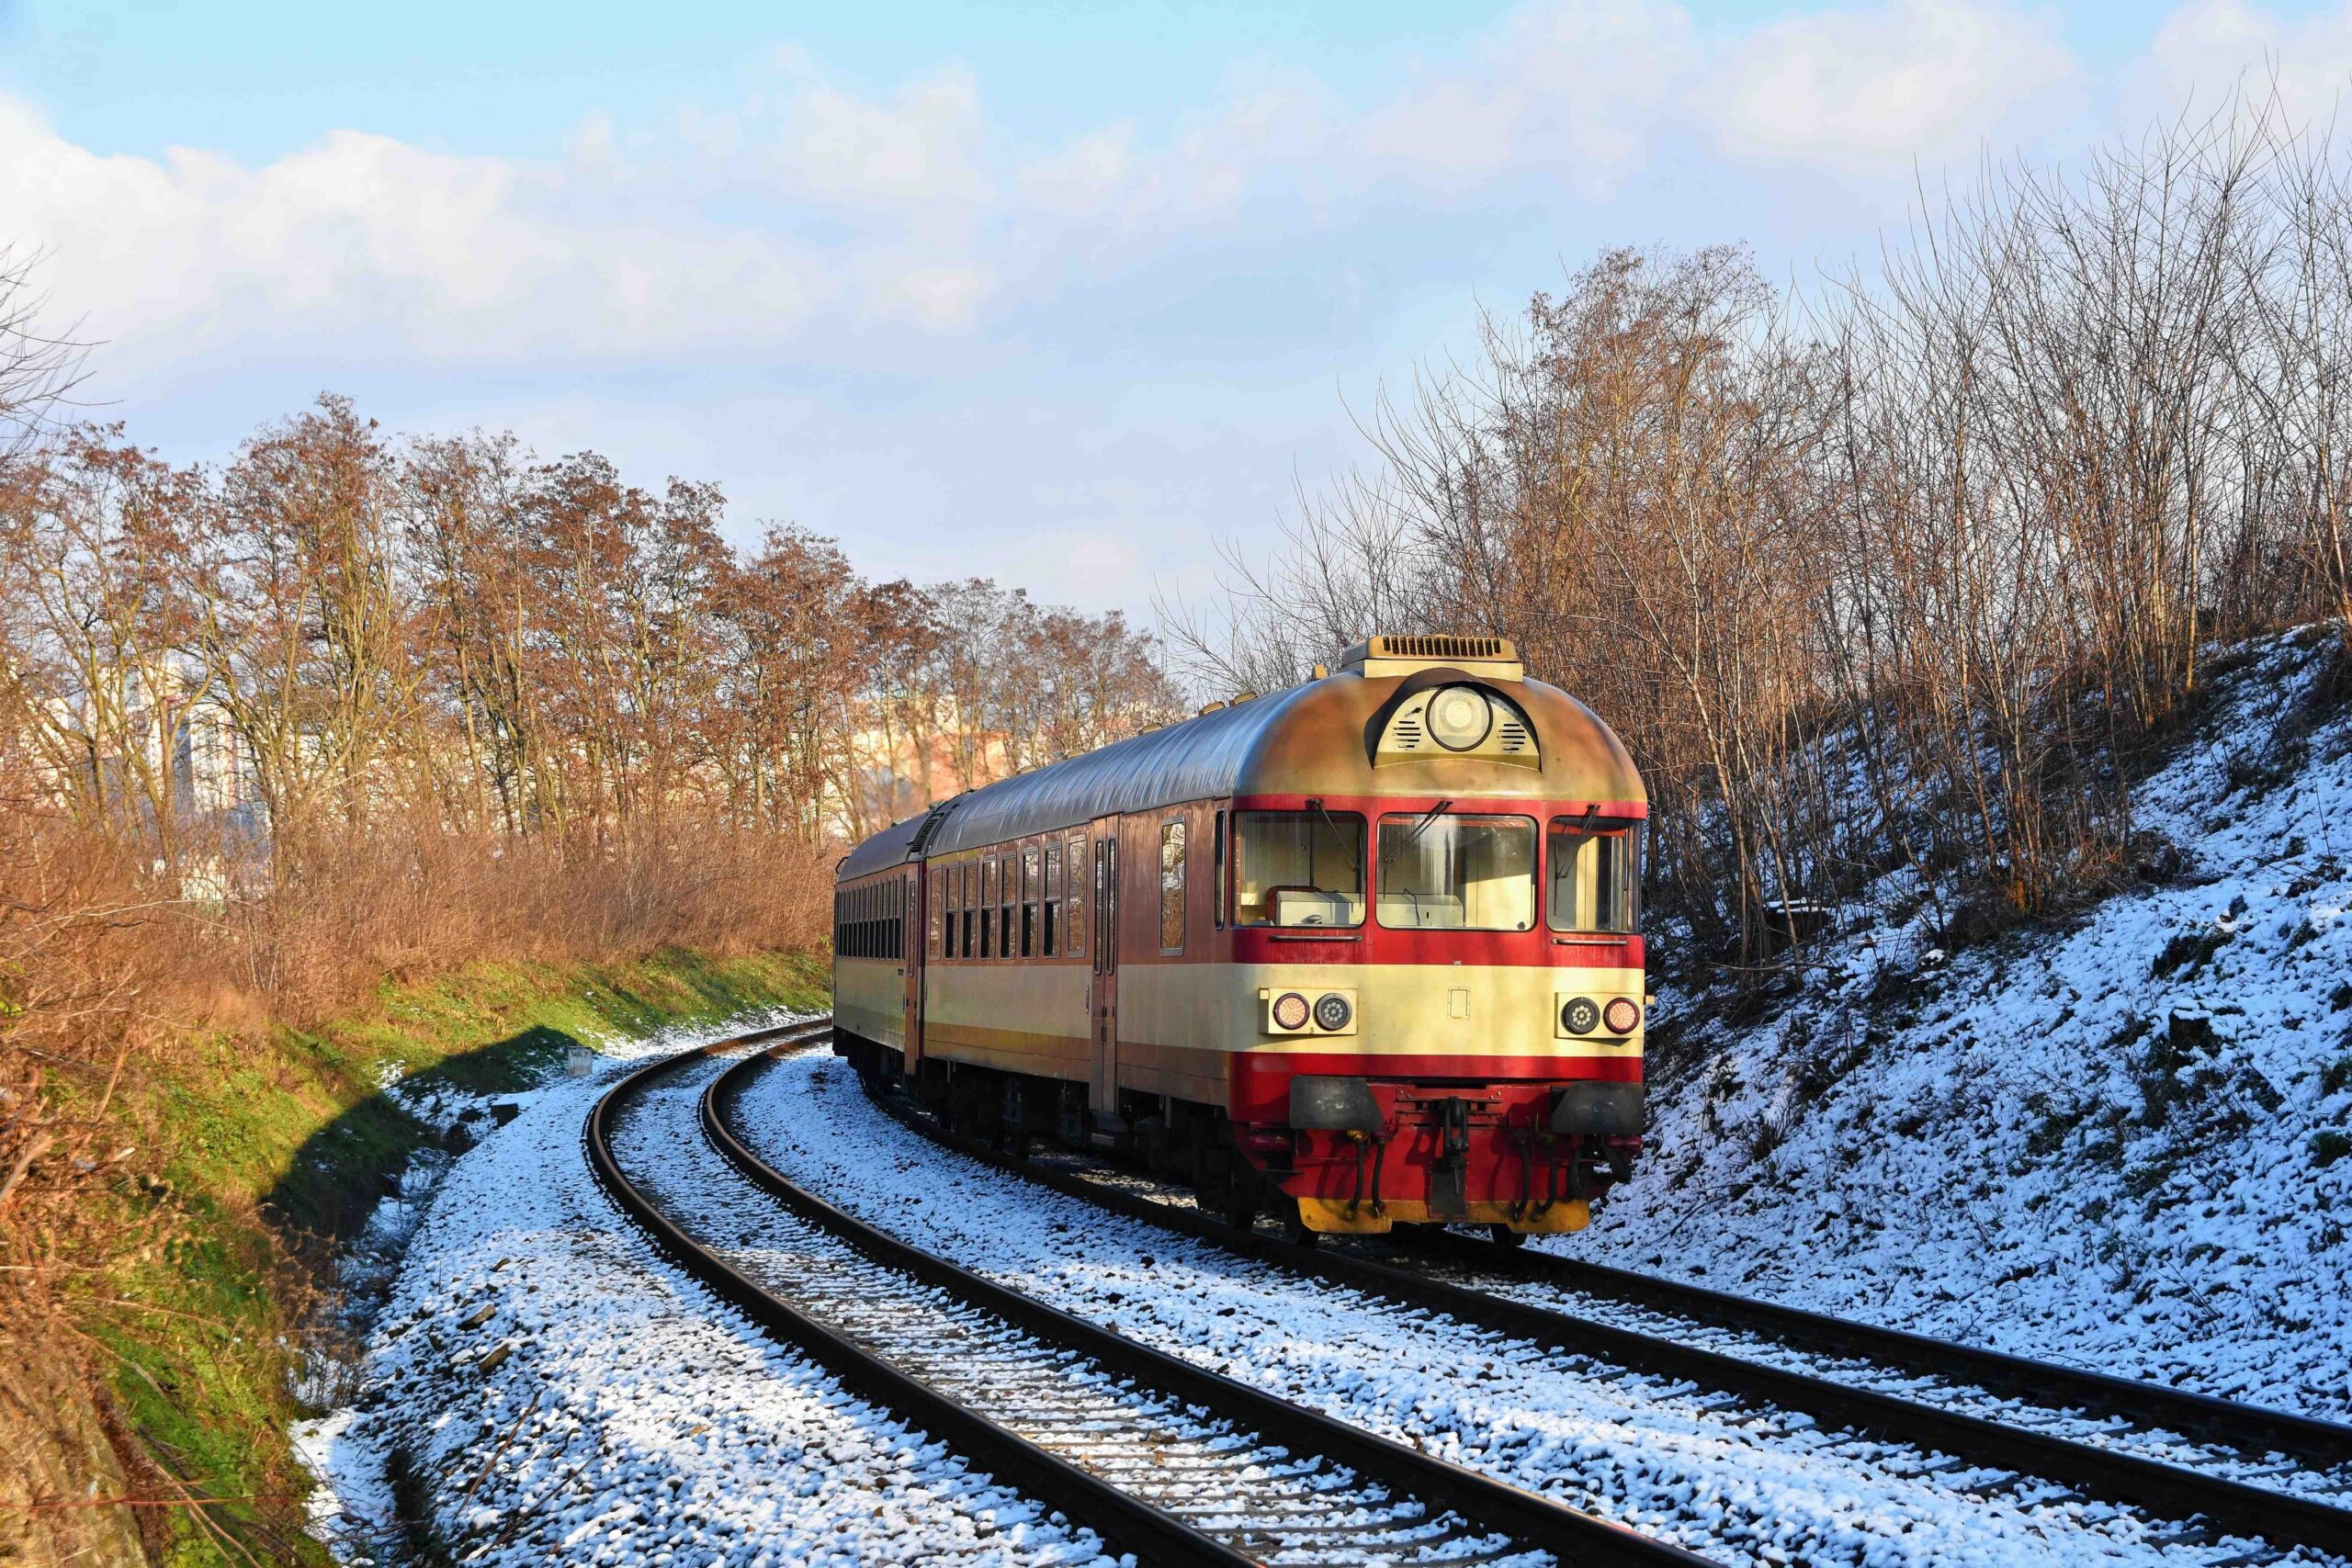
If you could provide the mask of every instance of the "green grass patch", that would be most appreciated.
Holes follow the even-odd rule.
[[[827,982],[822,960],[773,953],[721,960],[675,950],[628,962],[580,967],[487,964],[427,982],[382,987],[368,1007],[311,1030],[268,1029],[257,1038],[220,1033],[179,1042],[166,1068],[133,1104],[172,1155],[122,1185],[121,1201],[171,1231],[99,1287],[114,1304],[95,1303],[96,1336],[117,1359],[116,1390],[130,1422],[172,1475],[200,1495],[264,1500],[205,1510],[206,1521],[174,1509],[166,1562],[191,1567],[245,1561],[324,1562],[325,1554],[293,1527],[309,1481],[292,1457],[285,1434],[300,1412],[289,1391],[307,1296],[334,1244],[361,1224],[411,1156],[436,1134],[381,1091],[392,1079],[439,1079],[475,1095],[514,1092],[545,1080],[576,1044],[719,1021],[762,1007],[822,1008]]]

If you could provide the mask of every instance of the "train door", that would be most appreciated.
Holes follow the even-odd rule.
[[[1116,1114],[1118,1107],[1117,1049],[1117,822],[1114,819],[1094,824],[1091,874],[1091,927],[1095,1073],[1092,1105],[1099,1117]]]
[[[920,867],[904,874],[903,915],[900,932],[903,986],[903,1064],[910,1071],[920,1057],[922,1017],[922,990],[926,954],[927,910],[927,877]]]

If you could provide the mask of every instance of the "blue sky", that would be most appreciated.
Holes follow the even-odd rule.
[[[1774,275],[1808,279],[1901,223],[1916,174],[1965,169],[1984,151],[2057,158],[2275,67],[2291,107],[2322,118],[2352,75],[2352,5],[2030,6],[1935,0],[1828,6],[1634,0],[1469,5],[654,6],[0,4],[0,242],[42,251],[53,316],[99,341],[85,394],[172,457],[219,459],[258,423],[336,389],[401,431],[510,426],[547,455],[594,445],[647,483],[673,471],[723,483],[741,537],[774,517],[838,535],[869,571],[927,578],[988,572],[1056,600],[1140,611],[1156,583],[1197,592],[1213,577],[1216,540],[1261,545],[1294,494],[1363,457],[1348,410],[1466,343],[1479,302],[1505,310],[1612,243],[1747,241]]]

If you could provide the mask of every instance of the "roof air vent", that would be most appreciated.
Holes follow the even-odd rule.
[[[1498,637],[1423,634],[1406,636],[1375,636],[1350,649],[1341,657],[1340,669],[1368,677],[1405,675],[1427,668],[1456,668],[1490,681],[1519,681],[1524,678],[1523,665],[1510,639]]]

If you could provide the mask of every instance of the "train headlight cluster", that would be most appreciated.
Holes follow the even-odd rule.
[[[1455,685],[1442,688],[1427,703],[1426,724],[1429,734],[1446,749],[1456,752],[1471,750],[1485,741],[1494,723],[1493,708],[1485,694],[1468,686]]]
[[[1639,1029],[1643,1016],[1642,1003],[1631,997],[1620,996],[1601,1000],[1581,995],[1559,998],[1559,1030],[1562,1034],[1579,1037],[1601,1034],[1628,1038]]]
[[[1357,992],[1344,987],[1319,992],[1298,989],[1261,989],[1261,1030],[1272,1035],[1353,1035],[1357,1026]]]

